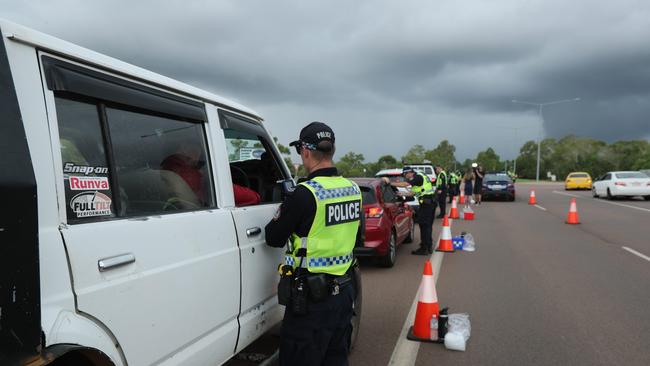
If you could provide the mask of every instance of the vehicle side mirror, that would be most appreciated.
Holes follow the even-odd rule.
[[[294,191],[296,187],[296,185],[293,179],[287,179],[277,182],[280,184],[282,193],[282,198],[284,201],[284,198],[291,195]]]

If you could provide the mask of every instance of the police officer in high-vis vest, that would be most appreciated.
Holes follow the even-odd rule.
[[[335,149],[335,136],[331,128],[320,122],[312,122],[300,131],[299,140],[292,142],[308,173],[307,180],[299,184],[291,194],[286,197],[272,221],[265,227],[266,243],[273,247],[288,246],[285,256],[285,264],[280,266],[281,278],[278,288],[278,301],[286,307],[282,325],[280,347],[280,365],[346,365],[352,328],[353,302],[356,296],[356,284],[354,278],[355,261],[353,251],[355,245],[363,246],[364,236],[364,215],[359,187],[351,181],[338,175],[332,160]]]
[[[435,166],[436,180],[436,193],[438,198],[437,203],[440,208],[440,212],[437,218],[443,218],[446,213],[446,202],[448,183],[448,179],[447,174],[441,166]]]
[[[400,194],[407,196],[413,196],[419,201],[419,207],[417,217],[420,233],[421,241],[420,248],[411,252],[415,255],[425,255],[433,253],[432,232],[432,226],[434,221],[435,207],[435,191],[432,183],[429,177],[420,172],[416,172],[411,166],[404,166],[402,172],[403,175],[407,181],[401,182],[391,182],[386,177],[385,182],[397,187],[411,187],[411,192]]]
[[[459,173],[451,171],[449,174],[448,190],[449,202],[447,203],[452,203],[453,197],[459,195],[459,191],[460,175]]]

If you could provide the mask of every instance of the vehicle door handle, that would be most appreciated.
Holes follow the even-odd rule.
[[[112,257],[101,259],[98,262],[98,268],[100,272],[102,272],[122,266],[133,263],[136,261],[134,254],[128,253]]]
[[[252,228],[248,228],[246,231],[247,236],[250,237],[258,235],[261,233],[261,228],[259,227],[254,227]]]

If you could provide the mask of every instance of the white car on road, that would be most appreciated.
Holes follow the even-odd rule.
[[[650,177],[638,171],[616,171],[614,172],[609,172],[600,177],[593,183],[592,190],[594,197],[606,197],[609,199],[616,197],[626,197],[641,196],[646,200],[650,200]]]

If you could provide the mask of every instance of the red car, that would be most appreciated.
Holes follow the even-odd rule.
[[[359,248],[354,252],[358,256],[371,256],[378,257],[380,264],[386,267],[392,267],[395,262],[397,245],[412,242],[414,235],[414,229],[413,210],[405,203],[405,199],[397,196],[395,188],[387,184],[382,180],[375,178],[352,178],[360,187],[362,195],[362,202],[365,213],[365,243],[364,248]]]

